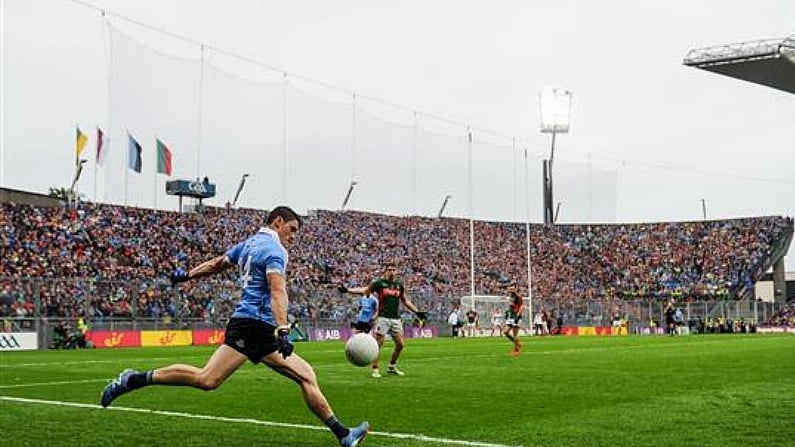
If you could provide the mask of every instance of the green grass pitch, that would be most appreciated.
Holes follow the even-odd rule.
[[[339,418],[349,425],[368,419],[374,430],[362,446],[528,446],[795,446],[795,338],[791,335],[718,335],[682,337],[566,337],[525,339],[521,357],[509,358],[510,343],[504,339],[437,339],[409,340],[400,363],[407,376],[370,379],[368,369],[348,365],[340,342],[297,344],[297,351],[315,366],[320,383]],[[102,350],[17,352],[0,354],[0,444],[11,446],[311,446],[335,446],[336,441],[303,405],[297,385],[261,366],[245,365],[219,389],[209,393],[181,387],[151,387],[120,397],[109,410],[97,407],[102,385],[125,367],[147,369],[176,362],[202,365],[213,349],[205,347]]]

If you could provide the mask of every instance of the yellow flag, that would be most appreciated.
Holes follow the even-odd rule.
[[[79,161],[80,156],[86,145],[88,140],[86,135],[82,133],[78,127],[76,130],[76,161],[80,162]]]

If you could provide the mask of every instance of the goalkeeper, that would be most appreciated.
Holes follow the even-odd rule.
[[[344,285],[339,285],[339,292],[368,296],[373,293],[378,297],[378,316],[376,326],[376,338],[379,348],[379,356],[384,343],[385,335],[390,334],[395,344],[386,373],[401,376],[406,375],[396,365],[404,346],[402,321],[398,311],[401,302],[423,322],[426,318],[426,314],[419,311],[413,302],[405,295],[403,284],[396,278],[397,268],[394,263],[387,263],[386,265],[384,277],[374,281],[368,286],[353,288],[348,288]],[[379,366],[379,357],[372,363],[372,377],[377,378],[381,377]]]
[[[290,340],[287,311],[286,270],[288,255],[285,247],[292,243],[301,226],[301,219],[291,208],[282,206],[274,208],[267,216],[266,226],[255,235],[233,247],[224,254],[207,261],[188,271],[179,269],[171,277],[172,285],[221,272],[232,266],[238,266],[242,295],[226,328],[224,344],[218,347],[203,368],[182,364],[177,364],[142,372],[127,369],[105,386],[101,398],[102,407],[106,407],[123,394],[150,385],[188,386],[209,391],[217,388],[248,360],[255,364],[262,363],[300,386],[306,406],[334,433],[342,447],[356,447],[369,431],[369,425],[366,421],[355,427],[348,428],[337,419],[321,390],[312,366],[295,353]],[[284,405],[280,401],[270,405]]]

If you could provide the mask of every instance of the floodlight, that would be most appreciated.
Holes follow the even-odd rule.
[[[541,118],[541,133],[567,133],[569,129],[570,123],[571,99],[572,95],[570,91],[560,88],[554,88],[550,87],[543,90],[540,94]]]

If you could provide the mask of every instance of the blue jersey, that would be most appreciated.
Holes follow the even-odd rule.
[[[240,301],[236,306],[232,318],[242,318],[257,319],[276,327],[276,322],[272,308],[270,286],[267,279],[267,274],[274,272],[286,277],[286,268],[288,261],[287,252],[280,242],[277,234],[269,228],[262,228],[256,235],[236,245],[226,252],[226,256],[232,264],[236,264],[239,269],[239,277],[242,294]]]
[[[368,296],[364,296],[359,299],[359,313],[357,321],[364,322],[370,322],[373,318],[378,309],[378,302],[377,298],[373,294]]]

